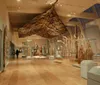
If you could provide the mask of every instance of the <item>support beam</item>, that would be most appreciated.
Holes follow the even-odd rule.
[[[68,17],[63,16],[59,16],[59,17],[66,26],[75,26],[81,24],[78,22],[74,21],[70,21],[68,20],[73,19]]]
[[[63,12],[59,12],[58,15],[63,17],[70,18],[79,18],[92,19],[97,19],[99,17],[94,13],[88,13],[74,14],[68,14],[68,16],[66,16],[65,12],[61,13]],[[34,9],[36,8],[32,9],[27,9],[29,10],[24,9],[18,10],[18,8],[14,7],[16,8],[12,7],[7,7],[8,11],[8,12],[12,12],[23,13],[36,13],[34,14],[38,13],[42,13],[46,10],[45,9],[41,10],[42,9],[36,9],[38,8]]]
[[[94,13],[82,13],[78,16],[76,16],[80,18],[91,19],[97,19],[99,17]]]
[[[70,21],[65,24],[68,26],[73,26],[80,25],[80,23],[78,22],[72,21]]]
[[[68,14],[66,17],[71,18],[78,18],[91,19],[97,19],[99,17],[94,13],[87,13],[83,12],[85,13],[77,14],[72,15],[74,14]],[[65,15],[59,14],[60,16],[64,17],[66,16]]]

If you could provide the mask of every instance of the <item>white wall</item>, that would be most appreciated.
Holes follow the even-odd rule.
[[[5,0],[0,0],[0,30],[1,28],[3,31],[3,27],[7,27],[7,35],[10,41],[12,40],[12,33],[9,23],[9,19],[7,9]]]
[[[45,44],[47,39],[39,36],[38,35],[34,35],[27,37],[23,38],[19,38],[18,36],[18,32],[14,32],[12,37],[12,41],[15,45],[17,47],[22,47],[23,46],[22,42],[26,42],[27,40],[31,40],[33,41],[29,44],[32,46],[36,43],[37,44],[41,46],[41,45]]]
[[[93,21],[87,24],[86,26],[87,26],[85,30],[84,29],[85,36],[88,40],[88,38],[91,39],[96,39],[96,41],[94,40],[91,41],[92,45],[94,42],[94,46],[93,44],[92,48],[94,52],[99,52],[100,54],[100,28],[98,24],[97,25],[97,20],[96,20],[94,21]],[[100,23],[99,21],[98,23]]]
[[[7,11],[6,3],[5,2],[6,0],[0,0],[0,28],[3,31],[6,26],[6,31],[7,31],[7,37],[10,42],[12,40],[12,32],[9,24],[9,17],[8,17],[8,12]],[[3,51],[2,51],[2,57],[0,56],[0,57],[2,61],[1,62],[2,63],[2,67],[3,67],[3,57],[5,57],[3,56]],[[2,49],[3,49],[3,44],[4,43],[3,40],[0,40],[0,43],[2,41]],[[9,55],[6,55],[6,56],[9,56]],[[3,32],[2,32],[3,33]],[[2,38],[3,39],[3,38]]]
[[[3,24],[7,24],[7,10],[5,2],[5,0],[0,0],[0,20],[2,20]]]

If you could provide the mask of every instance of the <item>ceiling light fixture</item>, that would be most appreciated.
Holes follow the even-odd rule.
[[[55,3],[55,0],[49,0],[45,3],[51,5]]]
[[[22,0],[17,0],[17,2],[20,2]]]
[[[62,7],[62,4],[60,4],[60,7]]]
[[[72,13],[75,15],[77,13]]]
[[[71,14],[67,14],[68,18],[69,17],[73,16]]]

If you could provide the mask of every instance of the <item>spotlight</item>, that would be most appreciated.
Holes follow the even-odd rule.
[[[17,2],[20,2],[22,0],[17,0]]]
[[[69,17],[73,16],[71,14],[67,14],[68,18]]]

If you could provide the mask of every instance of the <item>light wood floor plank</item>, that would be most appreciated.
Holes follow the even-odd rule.
[[[62,60],[62,63],[56,63],[52,60],[42,59],[37,60],[39,59],[34,60],[36,59],[30,60],[21,59],[12,61],[11,62],[6,69],[1,75],[0,73],[0,85],[87,85],[87,81],[85,79],[81,78],[80,73],[80,69],[78,68],[73,67],[69,61],[69,60],[66,59]]]

